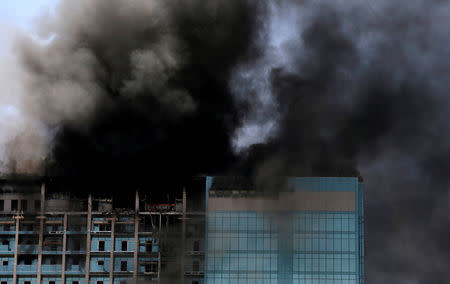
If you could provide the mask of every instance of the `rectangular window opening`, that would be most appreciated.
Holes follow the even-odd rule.
[[[31,284],[31,281],[24,281],[24,284]]]
[[[123,271],[127,271],[127,261],[121,261],[120,266],[120,270]]]
[[[55,284],[55,281],[49,281],[49,284]]]
[[[72,284],[79,284],[79,282],[77,281],[72,281]]]
[[[28,209],[28,204],[27,200],[21,200],[21,210],[23,211],[27,211]]]
[[[104,261],[102,260],[100,261],[98,261],[98,265],[100,266],[104,265]]]
[[[8,266],[9,262],[7,261],[3,261],[3,266]]]
[[[17,211],[18,209],[18,200],[11,200],[11,210],[13,211]]]
[[[4,211],[4,200],[0,200],[0,211]]]
[[[97,281],[97,284],[103,284],[103,281]]]
[[[99,241],[98,246],[99,251],[105,251],[105,241]]]
[[[128,250],[127,246],[128,242],[126,241],[122,241],[121,244],[121,250],[123,251],[127,251]]]
[[[40,200],[36,200],[35,199],[34,204],[35,211],[39,211],[40,209]]]

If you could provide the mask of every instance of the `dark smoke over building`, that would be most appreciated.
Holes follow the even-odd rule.
[[[364,176],[368,194],[368,276],[374,283],[434,283],[447,278],[449,225],[448,206],[450,195],[448,188],[449,130],[447,119],[449,112],[449,38],[447,30],[450,4],[440,1],[303,1],[141,0],[61,1],[54,15],[40,22],[39,33],[48,40],[45,44],[28,37],[19,38],[17,45],[24,73],[21,78],[25,88],[20,111],[26,119],[39,122],[39,128],[25,128],[16,132],[28,134],[11,137],[3,157],[2,171],[38,172],[70,181],[91,181],[95,190],[120,192],[126,186],[144,189],[155,194],[165,194],[160,185],[178,189],[188,177],[199,174],[243,174],[253,177],[256,183],[266,184],[280,176]]]

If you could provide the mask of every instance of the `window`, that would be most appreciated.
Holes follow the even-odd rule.
[[[72,284],[79,284],[79,282],[77,281],[72,281]]]
[[[80,251],[81,247],[81,243],[80,240],[76,240],[76,238],[73,243],[73,250],[76,251]]]
[[[7,281],[1,281],[1,284],[8,284]]]
[[[197,281],[193,281],[192,284],[199,284],[199,282]]]
[[[4,211],[4,200],[0,200],[0,211]]]
[[[11,209],[12,211],[17,210],[18,210],[18,200],[11,200]]]
[[[110,231],[110,227],[109,224],[99,224],[99,231]]]
[[[39,211],[40,209],[40,200],[35,200],[34,203],[34,207],[36,211]]]
[[[123,271],[127,271],[127,261],[121,261],[120,270]]]
[[[152,250],[152,241],[147,241],[145,245],[146,249],[146,252],[151,252]]]
[[[55,281],[49,281],[49,284],[55,284]]]
[[[103,281],[97,281],[97,284],[103,284]]]
[[[76,258],[73,258],[73,265],[79,265],[80,259],[78,257],[74,257]],[[76,282],[78,282],[77,280]]]
[[[199,251],[199,241],[195,241],[193,244],[193,251]]]
[[[32,265],[32,258],[29,256],[25,256],[24,259],[24,264],[27,265]]]
[[[8,266],[9,262],[7,261],[3,261],[3,266]]]
[[[21,210],[23,211],[27,211],[28,209],[28,205],[27,200],[21,200]]]
[[[127,251],[127,246],[128,242],[126,241],[122,241],[121,244],[121,250],[123,251]]]
[[[120,284],[127,284],[127,281],[124,280],[120,280]]]
[[[56,258],[55,257],[51,257],[50,260],[50,264],[53,265],[57,264]]]
[[[99,241],[98,246],[98,250],[101,251],[105,251],[105,241]]]
[[[9,246],[10,242],[9,244],[9,240],[3,240],[2,243],[3,246]]]
[[[193,264],[193,270],[194,272],[198,272],[199,270],[199,261],[194,261]]]
[[[31,281],[24,281],[24,284],[31,284]]]
[[[98,261],[98,265],[101,266],[105,265],[104,264],[104,261],[102,260],[100,261]]]
[[[4,230],[5,231],[10,231],[10,225],[8,224],[6,224],[3,226]]]

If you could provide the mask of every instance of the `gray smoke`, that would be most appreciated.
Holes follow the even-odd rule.
[[[248,121],[241,126],[241,133],[260,125],[257,134],[268,130],[271,135],[259,135],[267,144],[259,149],[264,154],[256,160],[262,161],[254,174],[257,183],[265,184],[275,176],[286,175],[311,175],[334,176],[363,175],[367,187],[367,211],[368,249],[367,267],[369,283],[444,283],[449,276],[448,268],[450,264],[448,240],[450,233],[448,160],[449,156],[449,128],[448,119],[450,100],[448,95],[450,70],[447,60],[450,52],[450,38],[446,28],[450,23],[448,16],[450,5],[442,1],[280,1],[272,6],[269,26],[276,26],[277,36],[269,27],[265,30],[274,37],[282,38],[277,42],[266,38],[261,42],[266,51],[262,60],[243,67],[237,77],[241,80],[233,86],[241,90],[238,95],[249,93],[244,99],[250,101],[267,100],[268,104],[261,103],[247,115]],[[234,144],[241,150],[243,144],[238,142]],[[272,124],[277,126],[270,129],[265,126]],[[269,93],[269,99],[265,99],[265,93]]]
[[[59,168],[78,173],[92,169],[109,173],[136,172],[147,166],[149,172],[195,174],[208,168],[210,172],[227,169],[236,157],[231,151],[251,158],[255,143],[262,143],[253,174],[261,185],[268,177],[284,175],[362,175],[367,185],[368,277],[372,283],[441,283],[449,278],[449,189],[450,130],[447,121],[449,112],[450,38],[448,34],[450,5],[443,1],[326,0],[284,1],[257,1],[135,0],[67,0],[60,3],[54,16],[40,22],[40,33],[46,43],[24,36],[16,43],[23,69],[19,75],[24,89],[18,107],[12,109],[14,122],[2,120],[1,143],[11,145],[11,150],[3,150],[3,167],[28,170],[39,166],[45,158],[55,159]]]

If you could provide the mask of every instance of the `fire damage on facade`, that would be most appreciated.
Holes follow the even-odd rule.
[[[84,283],[101,284],[146,281],[153,283],[184,283],[188,284],[213,283],[364,283],[364,218],[363,187],[357,178],[289,178],[289,184],[293,191],[281,193],[275,197],[254,190],[251,184],[241,178],[203,177],[199,178],[202,189],[201,197],[192,193],[195,198],[189,199],[190,190],[180,190],[178,198],[161,202],[147,198],[143,191],[134,193],[134,204],[128,208],[116,208],[111,197],[89,194],[81,196],[65,192],[47,192],[44,179],[36,177],[5,177],[0,180],[1,191],[0,210],[0,284],[79,284]]]

